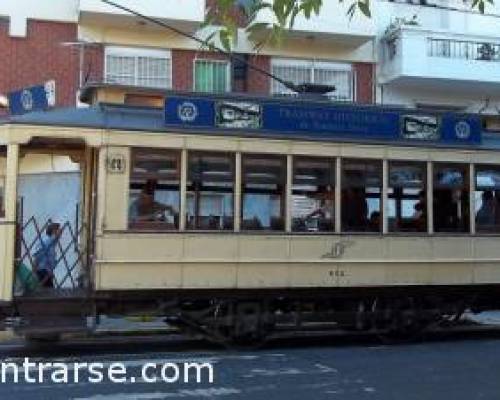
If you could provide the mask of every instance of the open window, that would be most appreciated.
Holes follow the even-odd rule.
[[[433,177],[433,200],[434,230],[437,232],[469,232],[469,164],[461,164],[435,163]]]
[[[389,162],[389,169],[388,196],[388,227],[390,232],[427,232],[427,215],[426,164],[421,162]]]
[[[292,230],[298,232],[330,232],[334,230],[335,226],[334,222],[335,208],[335,159],[306,157],[295,157],[293,161],[292,213]]]
[[[189,152],[187,192],[187,228],[195,230],[232,230],[234,218],[234,155],[222,153]]]
[[[147,229],[170,230],[178,229],[179,225],[180,191],[180,151],[167,150],[133,149],[130,184],[129,227],[133,229]]]
[[[485,233],[490,232],[500,232],[500,166],[476,165],[475,188],[475,209],[476,231]]]
[[[242,217],[241,230],[256,230],[283,231],[285,227],[284,220],[285,212],[286,160],[285,156],[268,155],[246,154],[242,156]]]
[[[382,228],[381,200],[382,188],[382,162],[378,160],[348,159],[342,159],[342,196],[341,203],[342,225],[342,230],[348,232],[381,232]]]

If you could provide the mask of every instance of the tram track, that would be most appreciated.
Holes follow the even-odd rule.
[[[299,347],[306,347],[321,344],[335,345],[358,344],[376,344],[385,345],[390,344],[411,343],[460,340],[478,340],[484,338],[500,338],[500,325],[489,325],[468,323],[446,328],[437,327],[426,330],[416,337],[406,340],[394,340],[393,343],[389,340],[381,340],[381,332],[373,331],[355,331],[324,329],[293,331],[279,331],[269,335],[262,347],[279,347],[288,344]],[[168,327],[162,330],[141,331],[138,335],[131,332],[100,332],[83,337],[70,337],[61,342],[62,347],[67,343],[109,343],[118,345],[122,343],[144,343],[153,345],[174,344],[188,350],[191,345],[195,350],[201,347],[220,348],[221,345],[212,342],[201,335],[191,335],[182,333],[179,329]],[[235,346],[236,351],[243,349]],[[231,350],[231,346],[226,346]]]

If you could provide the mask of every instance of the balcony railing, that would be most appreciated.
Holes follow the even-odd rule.
[[[452,58],[459,59],[485,61],[496,62],[500,62],[500,44],[487,42],[464,41],[449,39],[444,39],[428,38],[428,56],[433,57]]]

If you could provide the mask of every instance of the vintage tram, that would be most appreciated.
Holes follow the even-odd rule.
[[[8,119],[0,127],[0,148],[4,175],[0,229],[0,296],[3,314],[20,334],[39,338],[94,329],[100,315],[163,315],[167,323],[224,343],[256,343],[278,330],[338,329],[367,330],[400,335],[459,317],[466,310],[496,309],[500,304],[500,136],[483,130],[479,115],[372,106],[349,105],[309,99],[210,95],[143,90],[119,85],[88,86],[81,95],[90,107],[36,112]],[[79,165],[79,195],[76,217],[63,222],[57,245],[52,286],[31,282],[21,273],[38,269],[35,252],[52,218],[40,219],[23,205],[30,200],[19,194],[20,164],[41,154],[64,155]],[[52,188],[52,202],[58,202],[66,186]],[[31,204],[42,204],[44,189],[32,194]]]

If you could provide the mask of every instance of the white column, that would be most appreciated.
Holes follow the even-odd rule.
[[[286,166],[287,170],[286,177],[286,189],[285,212],[285,228],[286,232],[291,232],[292,228],[292,196],[293,174],[293,155],[287,155],[287,161]]]
[[[181,156],[181,163],[180,174],[181,172],[180,181],[180,200],[179,223],[179,227],[180,231],[186,231],[186,209],[187,197],[186,199],[187,193],[187,167],[188,161],[187,159],[188,155],[186,149],[182,149]]]
[[[242,157],[241,152],[237,152],[235,156],[235,175],[234,186],[235,184],[234,191],[234,231],[238,233],[241,229],[241,204],[242,199],[241,195],[242,195],[241,191],[242,187]]]
[[[475,165],[471,163],[469,169],[469,207],[470,229],[470,234],[476,234],[475,203]]]
[[[388,186],[389,172],[388,159],[383,159],[382,178],[383,178],[382,185],[382,233],[384,234],[388,233]]]
[[[427,183],[426,181],[427,187],[427,213],[428,233],[433,235],[434,231],[433,205],[433,164],[430,160],[427,163]]]
[[[6,180],[5,181],[5,220],[6,222],[4,231],[5,235],[5,254],[0,257],[0,275],[1,287],[0,300],[7,301],[11,301],[13,295],[14,273],[16,246],[16,232],[17,210],[17,187],[19,167],[19,144],[8,144],[7,149]]]
[[[342,193],[341,180],[342,173],[341,168],[341,158],[337,156],[336,160],[335,177],[335,233],[341,233],[341,203],[342,205],[341,198]]]

